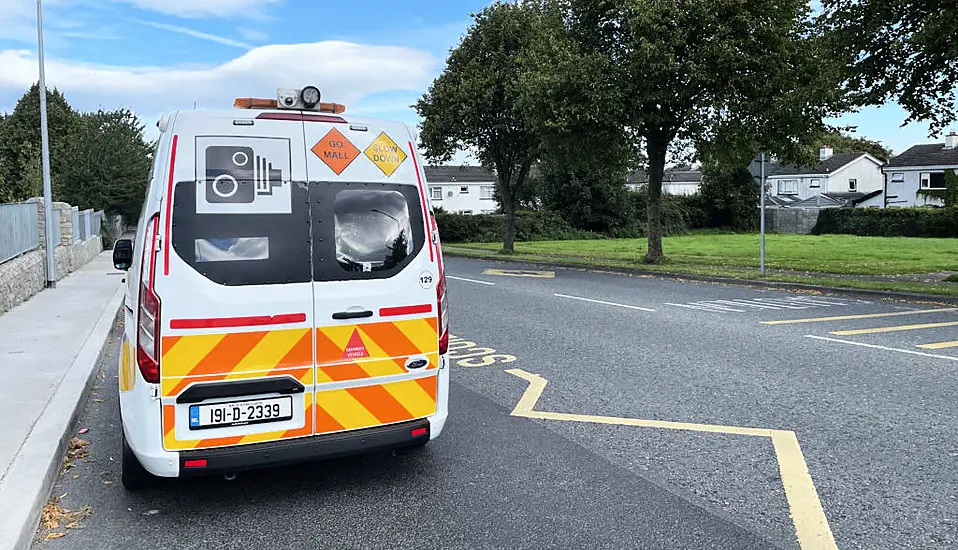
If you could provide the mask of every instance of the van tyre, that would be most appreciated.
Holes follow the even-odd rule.
[[[121,469],[121,481],[125,489],[132,491],[136,491],[148,488],[155,484],[156,478],[145,469],[139,461],[129,446],[125,437],[121,429],[122,446]]]

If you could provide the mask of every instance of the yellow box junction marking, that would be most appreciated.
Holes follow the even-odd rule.
[[[938,308],[940,309],[916,310],[899,312],[868,314],[863,314],[840,316],[787,320],[765,321],[760,324],[768,325],[800,324],[807,323],[838,321],[889,317],[910,315],[945,312],[953,312],[958,311],[958,308]]]
[[[793,431],[637,419],[629,418],[535,411],[534,408],[546,386],[548,380],[520,369],[511,369],[506,372],[527,381],[529,385],[511,413],[512,416],[534,419],[620,425],[748,436],[767,437],[771,439],[779,464],[782,481],[799,544],[802,550],[837,550],[836,544],[796,436]]]
[[[387,135],[383,132],[367,147],[364,153],[376,166],[380,168],[387,177],[392,175],[401,164],[406,160],[407,156],[403,149],[398,145]]]
[[[958,321],[954,322],[948,322],[906,325],[851,330],[835,331],[830,332],[830,334],[844,336],[871,334],[905,331],[958,326]]]
[[[483,271],[483,275],[505,276],[539,278],[555,278],[555,272],[551,271],[519,270],[493,269],[487,269]]]
[[[932,343],[920,345],[916,346],[924,349],[943,349],[955,347],[958,347],[958,341],[950,341],[948,342]]]

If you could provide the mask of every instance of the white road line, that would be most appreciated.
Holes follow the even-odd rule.
[[[784,298],[787,300],[802,303],[806,303],[818,305],[825,307],[833,306],[847,306],[847,303],[832,300],[828,300],[821,298],[798,296]],[[858,301],[858,303],[863,303],[868,304],[872,302]]]
[[[912,350],[901,349],[846,340],[812,335],[807,335],[804,337],[812,339],[845,344],[869,348],[902,353],[932,358],[944,359],[954,361],[958,361],[958,357],[954,356],[940,355],[914,351]]]
[[[745,310],[736,309],[723,306],[719,306],[712,304],[697,303],[689,304],[665,303],[664,305],[679,307],[696,310],[715,312],[745,312]]]
[[[737,306],[742,307],[749,307],[761,309],[772,309],[776,310],[784,308],[782,306],[775,306],[753,302],[742,299],[738,299],[734,300],[715,300],[717,303]]]
[[[806,303],[804,304],[797,302],[776,298],[754,298],[753,300],[757,302],[784,307],[790,309],[807,309],[817,307],[815,304]],[[829,306],[821,306],[824,307],[831,307]]]
[[[462,281],[491,286],[495,286],[495,283],[491,282],[484,281],[465,278],[448,275],[446,275],[447,278],[455,280]]]
[[[649,312],[654,312],[657,310],[636,306],[623,304],[604,301],[585,298],[561,294],[556,293],[554,296],[559,297],[606,305],[620,307]]]

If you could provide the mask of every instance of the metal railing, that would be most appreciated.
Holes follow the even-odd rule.
[[[79,210],[77,206],[73,206],[71,210],[72,214],[72,241],[76,242],[80,240],[79,217]]]
[[[85,242],[89,238],[90,230],[90,218],[91,210],[84,210],[79,212],[79,218],[78,222],[79,228],[79,242]]]
[[[61,213],[60,209],[53,209],[52,212],[51,226],[52,241],[54,248],[61,245]],[[44,248],[47,243],[43,243]]]
[[[0,263],[9,260],[39,247],[38,213],[36,204],[28,203],[15,203],[11,204],[0,204]]]

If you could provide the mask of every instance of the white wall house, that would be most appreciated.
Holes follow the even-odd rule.
[[[430,202],[434,208],[441,208],[448,212],[470,214],[495,213],[499,206],[494,197],[496,175],[482,167],[472,166],[425,166],[426,181],[428,186]]]
[[[663,175],[662,192],[666,195],[673,195],[690,196],[698,193],[703,179],[702,172],[698,170],[692,170],[675,168],[673,169],[666,169]],[[636,191],[645,187],[648,183],[648,173],[644,170],[636,170],[627,175],[626,186],[631,190]]]
[[[944,173],[949,170],[958,171],[958,134],[951,132],[946,138],[944,143],[916,145],[890,160],[884,168],[886,207],[939,206],[944,205],[941,199],[920,194],[919,190],[945,190]]]
[[[822,202],[842,202],[854,206],[881,206],[884,187],[884,179],[881,168],[883,163],[872,155],[864,153],[835,153],[827,146],[821,149],[818,163],[811,166],[781,165],[774,168],[767,176],[767,182],[770,187],[769,194],[784,203],[798,203],[822,196]]]

